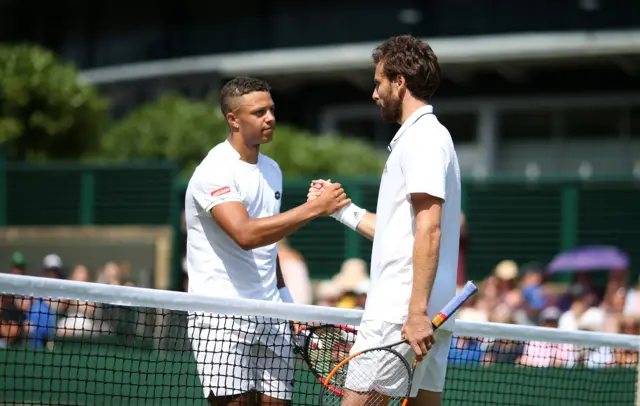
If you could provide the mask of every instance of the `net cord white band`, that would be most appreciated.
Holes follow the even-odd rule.
[[[323,323],[339,324],[347,321],[351,324],[359,324],[362,312],[307,305],[234,298],[219,298],[180,292],[83,282],[7,274],[0,274],[0,293],[56,299],[69,299],[123,306],[158,308],[181,311],[204,313],[211,313],[240,316],[247,315],[276,318],[281,318],[291,314],[296,316],[296,321],[307,322],[317,321]],[[291,306],[291,313],[287,312],[283,306]]]
[[[0,274],[0,294],[9,294],[56,299],[66,299],[79,300],[124,306],[159,308],[179,311],[213,313],[231,315],[249,315],[276,318],[289,318],[303,322],[315,322],[359,326],[363,311],[307,305],[233,298],[217,298],[180,292],[53,279],[47,278],[6,274]],[[465,321],[457,320],[454,327],[454,333],[461,336],[478,337],[524,341],[540,341],[556,343],[567,343],[592,347],[610,347],[623,349],[640,350],[640,336],[578,331],[570,331],[528,326]]]

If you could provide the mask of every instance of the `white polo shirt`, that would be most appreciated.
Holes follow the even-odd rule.
[[[256,165],[239,160],[239,155],[227,140],[214,147],[195,170],[189,182],[185,199],[185,212],[187,232],[187,267],[189,279],[189,292],[220,297],[233,297],[275,301],[280,300],[276,276],[277,245],[273,244],[250,250],[244,250],[222,230],[212,217],[210,211],[215,206],[226,202],[237,201],[243,204],[251,218],[261,218],[275,215],[280,212],[282,193],[282,173],[277,163],[267,156],[260,154]]]
[[[366,304],[364,319],[380,319],[393,323],[404,323],[407,318],[413,280],[413,251],[416,222],[410,198],[410,193],[425,193],[444,199],[441,224],[441,240],[438,268],[428,307],[428,313],[431,319],[455,296],[460,229],[461,197],[460,169],[452,140],[448,131],[437,119],[431,106],[424,106],[412,114],[400,128],[389,146],[390,153],[382,175],[377,204],[376,223],[371,262],[371,287]],[[442,328],[449,330],[453,325],[451,318]]]

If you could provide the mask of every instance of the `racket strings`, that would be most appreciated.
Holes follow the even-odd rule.
[[[310,335],[307,352],[307,356],[310,362],[322,376],[326,376],[332,370],[344,359],[349,356],[349,352],[355,340],[356,336],[355,332],[348,331],[335,327],[328,327],[314,330]]]

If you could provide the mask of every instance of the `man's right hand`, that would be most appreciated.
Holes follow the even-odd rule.
[[[351,199],[348,199],[344,190],[338,182],[334,184],[325,184],[320,193],[313,199],[308,199],[314,206],[319,209],[321,215],[328,216],[336,212],[351,203]]]
[[[325,186],[327,186],[331,184],[331,180],[325,180],[319,179],[321,180],[313,180],[310,185],[309,191],[307,196],[309,201],[316,199],[322,192],[323,191]]]

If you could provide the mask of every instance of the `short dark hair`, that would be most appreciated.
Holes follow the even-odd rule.
[[[251,77],[236,77],[225,83],[220,92],[220,107],[224,115],[231,111],[231,99],[255,92],[270,92],[271,88],[267,82],[263,80]]]
[[[440,78],[440,69],[437,57],[429,44],[410,35],[402,35],[390,38],[375,49],[372,54],[372,58],[375,64],[382,62],[385,73],[388,79],[392,80],[401,75],[405,78],[408,89],[415,98],[425,101],[430,100],[439,86]]]

